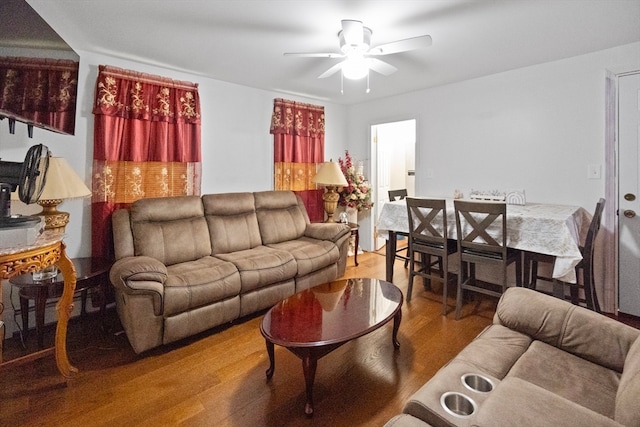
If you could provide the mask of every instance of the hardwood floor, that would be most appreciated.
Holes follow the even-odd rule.
[[[268,361],[264,340],[258,329],[263,314],[136,356],[120,329],[114,308],[108,311],[106,321],[111,332],[103,332],[97,315],[71,323],[68,337],[69,359],[81,372],[67,383],[58,373],[53,355],[0,371],[0,426],[8,426],[271,426],[339,426],[382,425],[395,414],[400,413],[407,399],[441,367],[454,356],[486,326],[491,323],[497,300],[489,298],[466,304],[461,321],[455,321],[453,310],[455,289],[451,289],[450,312],[445,318],[441,314],[441,295],[438,283],[434,284],[435,293],[425,291],[417,280],[411,303],[403,305],[403,317],[399,332],[400,350],[394,350],[391,341],[391,324],[343,346],[319,360],[314,389],[315,414],[310,420],[304,416],[304,382],[300,360],[286,350],[276,346],[276,371],[269,383],[265,378]],[[377,253],[365,253],[358,256],[359,266],[353,267],[353,257],[348,260],[347,277],[367,277],[384,278],[384,255]],[[405,293],[408,275],[401,262],[396,262],[394,276],[396,285]]]

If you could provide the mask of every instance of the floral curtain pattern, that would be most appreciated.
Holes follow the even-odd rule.
[[[301,197],[312,222],[320,222],[324,220],[324,213],[322,197],[324,189],[317,189],[312,180],[316,173],[318,166],[324,162],[324,142],[325,124],[324,107],[281,99],[275,99],[271,123],[270,133],[274,135],[274,189],[279,190],[291,190]]]
[[[74,134],[75,128],[75,112],[78,78],[78,62],[62,59],[27,58],[15,57],[1,57],[0,62],[0,108],[5,114],[23,121],[37,123],[51,130],[68,134]]]
[[[116,209],[128,206],[135,201],[142,198],[188,195],[200,195],[201,165],[200,107],[197,84],[169,79],[103,65],[99,67],[93,111],[95,117],[94,132],[94,155],[92,179],[93,190],[92,203],[92,256],[110,256],[113,250],[111,230],[111,215]]]

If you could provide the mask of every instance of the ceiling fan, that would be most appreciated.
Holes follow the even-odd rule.
[[[341,70],[344,78],[353,79],[359,79],[369,75],[369,69],[386,76],[398,71],[396,67],[375,57],[394,54],[429,47],[432,43],[432,38],[428,35],[424,35],[400,40],[372,47],[371,42],[372,30],[364,26],[361,21],[353,20],[341,20],[342,29],[338,34],[341,53],[284,53],[285,56],[310,57],[341,58],[345,59],[326,70],[317,78],[326,78]]]

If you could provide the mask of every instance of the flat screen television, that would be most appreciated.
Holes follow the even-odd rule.
[[[16,121],[25,123],[29,126],[30,136],[33,126],[56,132],[74,135],[75,123],[79,57],[71,48],[44,20],[25,0],[0,0],[0,119],[8,119],[11,133]]]

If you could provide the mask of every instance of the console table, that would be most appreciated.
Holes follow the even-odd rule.
[[[2,363],[2,365],[8,365],[21,360],[39,358],[55,349],[56,363],[59,371],[66,378],[70,378],[79,371],[69,363],[66,348],[66,338],[68,321],[73,307],[73,296],[76,284],[76,272],[73,264],[66,254],[66,247],[63,241],[63,235],[55,232],[45,231],[34,244],[6,249],[0,249],[0,279],[9,279],[20,274],[35,272],[52,265],[57,265],[64,277],[64,287],[62,295],[56,306],[58,317],[54,348],[43,350],[13,361]],[[2,354],[0,349],[0,364],[2,361]]]

